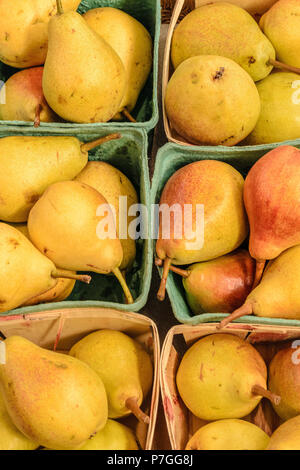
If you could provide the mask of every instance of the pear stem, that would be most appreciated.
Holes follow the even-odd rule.
[[[137,122],[129,112],[127,108],[125,107],[121,113],[123,116],[131,122],[133,123],[137,123]]]
[[[159,290],[157,294],[157,296],[158,300],[163,301],[165,298],[165,293],[167,280],[169,272],[171,265],[171,259],[167,257],[164,261],[163,272]]]
[[[265,266],[266,262],[266,260],[262,261],[257,261],[256,259],[256,267],[255,276],[252,288],[251,290],[253,290],[257,287],[261,280]]]
[[[56,279],[58,278],[71,279],[72,279],[83,282],[87,284],[89,284],[91,281],[91,276],[87,275],[80,275],[63,270],[56,270],[56,272],[54,273],[52,273],[52,277]]]
[[[129,289],[127,285],[126,281],[121,272],[119,269],[120,268],[116,268],[112,270],[113,274],[115,275],[119,282],[124,292],[126,299],[126,303],[128,304],[132,304],[133,302],[133,298]]]
[[[264,397],[268,399],[275,405],[279,405],[280,401],[281,401],[281,397],[264,388],[260,385],[257,384],[253,386],[251,391],[253,395],[258,395]]]
[[[40,126],[40,116],[42,109],[43,109],[41,104],[39,103],[36,107],[35,111],[35,115],[34,126],[36,128]]]
[[[216,327],[217,329],[221,329],[234,320],[246,315],[251,315],[253,312],[253,307],[251,302],[247,303],[246,301],[241,307],[237,309],[232,313],[221,321]]]
[[[172,265],[171,264],[170,269],[171,271],[183,277],[184,278],[188,278],[190,274],[190,271],[188,270],[184,270],[180,268],[176,267]],[[163,262],[161,259],[157,258],[155,260],[155,265],[159,267],[161,267],[163,266]]]
[[[139,421],[143,423],[148,424],[150,423],[150,419],[148,415],[147,415],[142,411],[138,405],[138,401],[136,397],[129,397],[128,399],[127,397],[125,404],[126,408],[128,408]]]
[[[121,137],[122,136],[118,133],[114,133],[116,134],[111,134],[101,138],[97,139],[93,141],[88,142],[81,145],[81,151],[84,152],[88,152],[88,151],[93,149],[98,146],[112,140],[120,139]]]
[[[57,11],[58,15],[62,15],[64,12],[62,5],[62,1],[60,0],[56,0],[57,6]]]
[[[291,72],[295,72],[294,73],[300,74],[300,68],[292,66],[289,65],[273,59],[271,57],[268,62],[276,68],[277,68]]]

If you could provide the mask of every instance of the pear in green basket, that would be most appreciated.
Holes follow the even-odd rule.
[[[118,112],[126,89],[126,75],[121,59],[109,44],[90,28],[82,16],[75,12],[63,12],[60,0],[57,0],[58,6],[58,15],[51,19],[49,23],[49,35],[48,52],[44,68],[43,81],[43,89],[46,100],[54,111],[65,120],[80,123],[108,122]]]
[[[55,182],[72,179],[86,166],[88,159],[88,150],[112,138],[120,138],[119,134],[113,134],[91,142],[83,144],[77,138],[69,136],[8,136],[0,139],[0,219],[9,222],[25,222],[32,207],[48,186]]]
[[[272,435],[268,446],[265,450],[300,450],[300,416],[293,417],[295,418],[290,419],[278,427]]]
[[[133,299],[119,268],[123,258],[123,251],[120,241],[117,236],[113,214],[105,198],[96,190],[90,186],[77,181],[65,181],[50,185],[30,212],[28,222],[28,229],[31,240],[36,247],[53,261],[58,268],[74,271],[89,271],[104,274],[113,273],[119,281],[123,289],[128,303],[133,303]]]
[[[13,423],[7,411],[1,392],[0,393],[0,450],[34,450],[38,448],[39,444],[32,441],[19,431]]]
[[[231,252],[242,244],[248,233],[248,226],[243,201],[243,193],[244,181],[242,175],[230,165],[221,161],[211,160],[204,160],[189,164],[176,171],[167,182],[163,190],[160,201],[160,221],[159,236],[156,246],[156,252],[159,259],[163,261],[164,265],[162,280],[158,295],[159,300],[164,300],[167,276],[171,265],[183,265],[210,260]],[[173,216],[167,211],[173,207],[178,207],[178,214]],[[204,214],[200,211],[202,206]],[[187,211],[188,206],[191,210]]]
[[[300,57],[299,53],[300,35],[300,4],[298,0],[278,0],[262,17],[259,24],[262,30],[272,43],[276,51],[277,58],[281,61],[291,66],[300,67]]]
[[[245,139],[245,144],[253,145],[260,144],[265,144],[297,139],[300,135],[300,122],[299,118],[300,110],[300,75],[289,72],[278,72],[271,74],[263,80],[257,83],[257,87],[261,102],[261,113],[255,127],[249,136]]]
[[[5,340],[6,352],[6,363],[0,366],[0,388],[2,392],[7,410],[16,427],[30,439],[50,449],[76,449],[82,446],[86,440],[104,427],[107,420],[107,397],[102,381],[96,373],[84,363],[68,355],[53,352],[40,347],[20,336],[12,336]]]
[[[139,95],[145,84],[152,67],[152,40],[150,34],[142,24],[134,18],[123,11],[116,8],[106,7],[88,10],[83,16],[90,28],[98,34],[116,51],[123,63],[126,74],[126,89],[119,111],[131,120],[133,119],[127,114],[134,109]],[[119,119],[122,117],[119,113],[113,119]]]
[[[80,280],[86,282],[90,282],[90,276],[83,276],[61,270],[57,270],[53,262],[38,250],[33,245],[25,236],[16,229],[8,224],[0,223],[0,312],[11,310],[27,302],[31,299],[45,293],[57,285],[57,279],[63,277]]]
[[[272,62],[275,58],[275,50],[268,38],[262,32],[253,17],[246,11],[238,6],[225,2],[219,3],[211,3],[194,10],[185,17],[176,29],[173,36],[171,54],[173,65],[176,68],[187,59],[193,57],[203,55],[213,55],[226,57],[236,62],[256,81],[263,79],[270,73],[273,67]],[[232,87],[236,83],[233,79]]]
[[[198,418],[209,421],[231,418],[241,418],[249,414],[256,407],[264,396],[274,402],[278,403],[281,398],[267,390],[267,369],[262,357],[254,347],[239,337],[231,334],[213,334],[202,338],[192,345],[184,355],[177,372],[176,381],[179,393],[187,408]]]
[[[36,67],[17,72],[9,78],[1,89],[0,94],[0,115],[2,120],[17,121],[29,121],[34,122],[34,126],[38,127],[41,122],[56,122],[61,119],[51,110],[44,97],[42,87],[42,83],[43,67]]]
[[[108,397],[108,414],[109,418],[117,418],[128,415],[132,412],[141,422],[149,423],[149,418],[140,408],[141,404],[151,388],[153,379],[153,369],[151,360],[148,354],[138,342],[121,332],[107,329],[92,333],[81,340],[72,347],[70,355],[88,364],[102,378]]]
[[[201,427],[192,437],[189,441],[186,447],[186,450],[265,450],[269,442],[270,438],[264,431],[254,424],[238,419],[227,419],[213,422]]]
[[[192,144],[201,145],[214,145],[233,146],[243,140],[254,128],[260,115],[260,98],[256,87],[252,79],[247,72],[235,62],[228,58],[215,55],[203,55],[189,58],[180,64],[176,69],[167,86],[165,98],[165,108],[172,128],[182,137]]]
[[[138,197],[135,189],[131,182],[126,175],[108,163],[100,161],[90,161],[75,179],[76,180],[92,187],[102,194],[109,204],[115,209],[116,219],[116,229],[118,237],[120,228],[124,230],[124,238],[119,238],[123,249],[123,259],[119,270],[130,269],[136,257],[136,248],[135,239],[130,236],[129,231],[129,225],[134,218],[129,216],[128,212],[131,206],[138,203]],[[127,206],[126,210],[122,211],[122,202],[120,198],[127,198],[126,202]]]
[[[105,427],[94,436],[85,443],[79,450],[138,450],[138,446],[134,435],[131,429],[124,425],[114,420],[108,419]]]
[[[48,34],[48,24],[50,19],[57,13],[56,0],[43,0],[42,2],[35,0],[13,0],[2,0],[0,3],[0,57],[1,61],[13,67],[20,68],[26,68],[44,64],[47,52]],[[62,0],[66,11],[76,10],[81,0]]]

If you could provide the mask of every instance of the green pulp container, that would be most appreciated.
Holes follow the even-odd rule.
[[[118,281],[114,276],[110,276],[91,273],[92,280],[89,285],[77,281],[75,287],[69,298],[62,302],[41,304],[35,306],[23,307],[8,312],[4,312],[0,315],[19,315],[57,309],[69,308],[102,307],[112,308],[125,311],[138,311],[146,304],[150,287],[153,260],[152,243],[149,236],[150,224],[146,221],[145,229],[147,236],[143,239],[137,240],[137,256],[132,269],[126,274],[126,279],[134,299],[134,303],[129,305],[123,303],[124,299],[123,293]],[[131,181],[136,189],[139,196],[139,201],[149,209],[150,205],[150,186],[147,159],[147,134],[145,130],[128,128],[124,127],[121,132],[121,139],[108,142],[89,152],[89,161],[96,160],[108,162],[124,173]],[[90,141],[121,130],[112,126],[109,128],[87,133],[83,131],[71,132],[60,131],[54,132],[50,135],[74,135],[83,142]],[[23,132],[18,128],[8,128],[4,131],[0,127],[0,138],[13,135],[32,135],[28,132]],[[45,135],[44,132],[38,135]]]
[[[152,36],[153,44],[153,68],[145,86],[141,93],[135,108],[132,113],[133,117],[137,120],[137,123],[121,122],[114,122],[113,125],[120,128],[130,127],[133,128],[141,128],[149,132],[156,126],[159,117],[157,96],[158,82],[158,60],[161,14],[160,0],[82,0],[77,11],[82,14],[91,9],[102,7],[112,7],[120,9],[124,11],[135,18],[143,24]],[[53,131],[58,128],[72,128],[81,131],[96,131],[100,128],[109,129],[112,124],[111,122],[107,123],[82,124],[74,123],[42,123],[38,129],[33,128],[33,123],[22,121],[0,121],[0,125],[14,125],[30,127],[32,131],[38,134],[41,129],[49,128]],[[0,61],[0,80],[4,82],[12,75],[20,70],[8,66]],[[76,79],[76,73],[73,78]]]
[[[289,141],[276,144],[238,147],[224,147],[220,146],[216,147],[207,146],[199,147],[186,147],[174,144],[167,144],[159,150],[157,156],[155,170],[152,181],[151,194],[151,204],[159,204],[160,197],[163,189],[169,178],[178,170],[182,167],[192,162],[209,159],[222,161],[231,165],[235,168],[245,177],[250,169],[257,160],[269,151],[280,145],[292,145],[300,148],[300,139],[293,141]],[[203,313],[195,316],[187,303],[181,277],[170,271],[167,282],[167,290],[175,317],[181,323],[192,325],[196,325],[201,323],[221,321],[228,314],[220,313]],[[252,323],[270,325],[275,325],[300,326],[300,321],[293,320],[259,317],[253,315],[245,316],[235,321],[238,323]],[[153,248],[155,254],[155,239]],[[248,247],[247,242],[242,246]],[[151,227],[154,234],[155,228]],[[161,275],[162,269],[158,268]],[[154,217],[151,225],[154,225]]]

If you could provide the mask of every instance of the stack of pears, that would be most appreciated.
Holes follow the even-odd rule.
[[[193,144],[233,146],[246,139],[245,144],[259,144],[299,138],[299,84],[300,64],[299,60],[300,28],[299,18],[300,6],[298,0],[286,0],[259,2],[225,1],[209,2],[200,0],[196,6],[180,23],[174,31],[171,48],[171,56],[174,72],[167,86],[165,96],[165,109],[172,128],[183,141]],[[256,13],[263,14],[258,25],[255,17]],[[276,73],[278,68],[285,72]]]
[[[137,438],[130,428],[114,420],[132,412],[143,422],[149,423],[149,419],[139,407],[151,389],[153,376],[152,363],[149,355],[138,342],[121,332],[110,330],[100,330],[89,335],[74,345],[69,354],[63,354],[46,350],[19,336],[11,336],[4,341],[6,354],[5,363],[0,365],[0,450],[30,450],[42,446],[48,449],[61,450],[138,450]]]
[[[84,144],[74,137],[51,137],[12,136],[0,139],[1,156],[0,161],[1,172],[0,217],[4,222],[0,224],[0,259],[2,280],[0,291],[0,311],[4,312],[22,305],[35,305],[39,303],[62,301],[70,295],[77,279],[90,284],[91,278],[88,274],[77,275],[77,271],[85,271],[103,274],[115,274],[124,291],[127,303],[132,303],[133,299],[125,280],[126,271],[132,268],[136,254],[135,240],[131,237],[128,229],[131,219],[127,217],[127,207],[138,202],[137,194],[131,182],[122,172],[105,162],[88,162],[88,151],[95,147],[111,140],[120,138],[120,134],[112,134]],[[126,212],[119,204],[120,197],[127,198]],[[123,228],[123,239],[119,240],[119,227]],[[106,233],[107,218],[112,232]]]
[[[0,7],[0,60],[11,67],[26,68],[10,77],[1,92],[0,116],[2,120],[34,121],[36,127],[41,122],[57,122],[63,120],[79,123],[93,123],[124,119],[136,122],[131,113],[134,109],[140,93],[146,82],[152,67],[152,38],[144,26],[137,20],[121,10],[107,7],[91,9],[83,15],[76,12],[80,2],[76,0],[48,0],[39,5],[33,0],[29,0],[23,9],[23,2],[19,0],[11,6],[9,0],[3,0]],[[31,68],[36,65],[44,67]]]

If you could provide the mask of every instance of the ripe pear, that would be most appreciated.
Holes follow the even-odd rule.
[[[253,314],[260,317],[275,318],[300,319],[300,301],[299,292],[300,270],[300,244],[281,253],[276,259],[269,262],[257,287],[253,289],[247,298],[244,304],[221,322],[220,327],[224,327],[230,322],[245,315],[249,315]]]
[[[53,262],[37,250],[27,238],[15,228],[7,224],[0,223],[0,260],[1,266],[0,273],[0,312],[10,310],[22,305],[30,299],[46,292],[56,286],[58,277],[69,276],[88,282],[90,281],[90,276],[78,276],[57,270]]]
[[[50,109],[44,97],[42,87],[42,83],[43,67],[37,67],[20,71],[11,76],[6,82],[4,87],[1,88],[0,97],[0,114],[2,120],[19,121],[33,121],[35,128],[39,126],[41,122],[56,122],[61,119]]]
[[[291,419],[290,419],[278,427],[272,435],[270,439],[269,444],[265,450],[300,450],[300,416],[297,416]]]
[[[107,329],[94,332],[84,338],[74,345],[70,351],[70,355],[88,364],[101,378],[104,384],[108,398],[108,414],[109,418],[119,418],[128,415],[132,412],[139,420],[148,423],[150,419],[140,409],[141,404],[151,388],[153,379],[153,369],[151,360],[148,354],[138,342],[121,332]]]
[[[173,64],[175,69],[184,61],[192,57],[203,55],[215,55],[229,58],[237,63],[256,81],[263,79],[270,73],[273,67],[269,59],[275,59],[275,51],[271,43],[262,32],[254,19],[247,11],[235,5],[225,2],[213,3],[203,6],[192,11],[184,18],[174,32],[172,43],[171,54]],[[235,82],[233,78],[232,88]]]
[[[300,79],[299,75],[289,72],[278,72],[271,74],[263,80],[258,83],[257,86],[261,102],[261,111],[260,116],[255,127],[251,133],[246,139],[245,143],[251,145],[271,143],[297,139],[300,134],[300,122],[299,118],[300,108]]]
[[[176,381],[179,393],[187,408],[197,417],[208,421],[231,418],[242,418],[251,412],[258,404],[264,396],[274,401],[278,401],[279,397],[268,391],[266,386],[267,368],[259,352],[251,345],[237,336],[228,334],[213,334],[202,338],[192,345],[184,355],[177,372]]]
[[[46,58],[48,38],[48,24],[50,19],[57,13],[56,0],[43,0],[42,2],[35,0],[15,0],[12,2],[9,0],[1,0],[0,5],[0,60],[5,63],[13,67],[20,68],[26,68],[38,65],[44,64]],[[76,10],[81,0],[63,0],[63,6],[66,11]]]
[[[108,419],[105,427],[94,436],[85,443],[86,444],[78,450],[138,450],[138,446],[134,435],[130,428],[114,420]]]
[[[197,314],[205,312],[210,313],[219,312],[230,313],[243,304],[248,294],[250,293],[254,278],[255,267],[255,263],[246,250],[239,250],[235,252],[210,261],[194,264],[187,269],[186,273],[183,277],[183,285],[185,290],[188,303],[194,314]]]
[[[262,17],[259,24],[262,30],[272,43],[276,51],[277,58],[281,61],[289,65],[296,67],[300,67],[299,45],[300,41],[300,4],[298,0],[278,0]]]
[[[65,12],[59,7],[57,16],[51,19],[49,23],[49,37],[48,52],[44,68],[43,81],[43,89],[46,100],[54,111],[65,120],[80,123],[108,122],[119,111],[126,87],[126,76],[124,67],[120,58],[110,45],[89,27],[83,17],[75,12]],[[76,69],[76,76],[73,75]]]
[[[258,16],[266,12],[277,0],[227,0],[227,3],[231,3],[240,7],[247,11],[254,16]],[[201,6],[211,3],[211,0],[195,0],[195,7],[198,8]],[[214,3],[225,1],[223,0],[214,0]]]
[[[74,271],[90,271],[102,274],[108,274],[113,273],[118,279],[124,291],[128,303],[132,304],[133,300],[125,281],[119,269],[123,258],[123,250],[117,235],[112,213],[106,199],[92,187],[77,181],[63,181],[49,186],[30,212],[28,222],[28,228],[31,241],[36,247],[62,269]]]
[[[269,366],[269,377],[268,384],[269,388],[272,392],[281,395],[281,401],[278,406],[273,405],[275,411],[283,420],[287,420],[300,414],[300,401],[299,397],[300,391],[300,375],[299,354],[299,350],[291,347],[287,347],[277,352],[273,358]]]
[[[179,65],[172,76],[167,86],[165,100],[166,112],[172,126],[179,135],[183,137],[189,142],[197,145],[202,144],[232,146],[244,139],[254,128],[260,115],[260,101],[258,91],[251,77],[237,63],[226,57],[203,55],[196,57],[191,57]],[[235,83],[239,83],[238,88]]]
[[[2,395],[0,392],[0,450],[34,450],[38,448],[39,444],[34,442],[29,439],[16,428],[8,414]]]
[[[123,249],[123,259],[120,268],[121,270],[128,269],[132,266],[136,256],[136,246],[135,241],[128,232],[129,226],[134,217],[128,216],[128,211],[133,204],[138,204],[138,197],[136,191],[131,182],[122,172],[108,163],[100,161],[90,161],[75,179],[76,180],[92,187],[102,194],[109,204],[115,209],[116,219],[116,230]],[[127,197],[127,206],[126,211],[122,209],[120,198]],[[122,237],[120,237],[120,226],[123,232]]]
[[[170,209],[173,205],[177,205],[181,213],[171,218],[169,222],[161,212],[159,237],[156,246],[157,257],[164,261],[164,270],[158,298],[163,301],[168,270],[171,264],[181,265],[210,260],[231,252],[240,246],[248,234],[248,226],[243,201],[243,191],[244,181],[242,175],[229,164],[214,160],[202,160],[187,165],[175,172],[167,182],[163,190],[160,201],[160,209],[166,207]],[[197,205],[204,205],[204,219],[202,220],[203,214],[197,215]],[[191,205],[192,209],[190,216],[185,211],[185,205]],[[199,230],[203,221],[204,227],[204,241]],[[166,231],[169,227],[170,221],[170,234]]]
[[[144,86],[152,68],[152,40],[150,34],[142,24],[134,18],[123,11],[116,8],[105,7],[88,10],[83,16],[90,28],[102,37],[115,51],[119,56],[124,66],[126,75],[126,87],[119,111],[132,111],[136,104],[139,95]],[[113,119],[120,119],[122,115],[116,115]]]
[[[105,426],[107,419],[107,398],[103,384],[99,376],[84,363],[68,355],[53,352],[40,347],[20,336],[11,336],[5,340],[6,354],[6,363],[0,366],[0,386],[9,415],[18,429],[30,439],[50,449],[75,449],[82,446],[85,441]]]
[[[68,136],[8,136],[0,139],[0,219],[9,222],[26,222],[31,209],[47,187],[54,182],[72,179],[86,166],[88,159],[88,150],[93,148],[110,139],[119,138],[119,134],[112,134],[89,143],[81,143],[77,138]]]
[[[192,437],[189,441],[186,447],[186,450],[265,450],[269,442],[270,438],[264,431],[254,424],[243,420],[235,419],[225,419],[209,423],[199,429]]]

